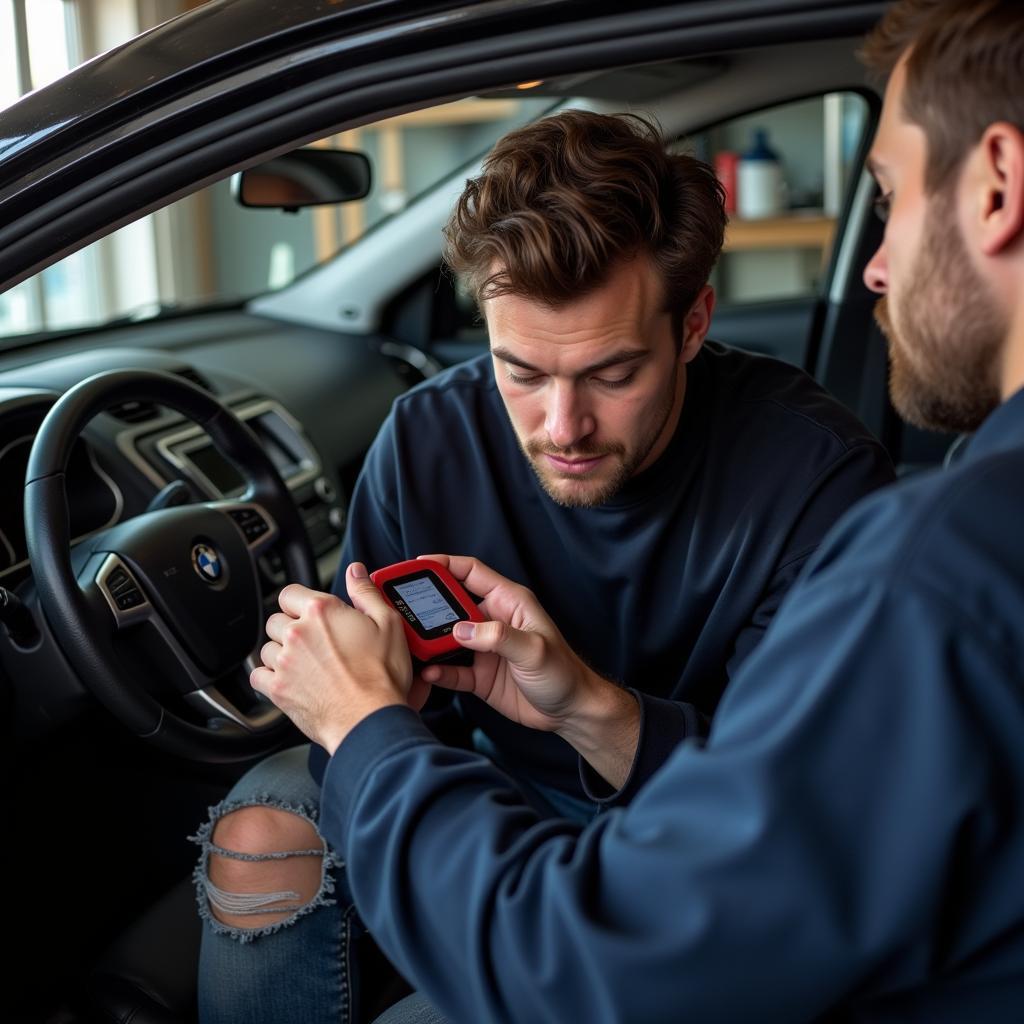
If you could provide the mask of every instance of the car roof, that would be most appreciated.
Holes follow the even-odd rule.
[[[431,2],[411,4],[402,0],[294,0],[287,4],[266,4],[264,0],[214,0],[96,58],[0,112],[0,288],[14,284],[97,236],[116,224],[115,191],[129,188],[140,200],[134,210],[120,193],[121,223],[176,196],[196,186],[255,161],[261,150],[256,140],[233,146],[239,160],[233,165],[225,143],[215,155],[217,133],[260,135],[263,155],[326,132],[362,109],[380,114],[409,108],[441,93],[409,88],[399,97],[396,81],[416,67],[462,76],[449,97],[472,94],[475,85],[464,69],[479,54],[477,78],[498,73],[490,52],[513,35],[533,45],[520,44],[518,63],[549,45],[570,70],[586,70],[576,55],[590,45],[590,70],[628,64],[637,50],[623,46],[620,25],[638,26],[656,58],[707,56],[736,45],[856,35],[871,23],[885,4],[811,0],[635,1],[630,5],[564,0],[485,0],[477,3]],[[356,102],[359,74],[370,65],[395,69]],[[296,126],[291,139],[271,124],[271,114]],[[74,191],[90,202],[89,211],[72,209]],[[54,230],[64,216],[68,226]]]
[[[397,0],[293,0],[286,4],[268,4],[263,0],[214,0],[163,23],[82,64],[58,80],[21,98],[4,112],[0,124],[0,180],[26,167],[15,159],[31,151],[43,160],[48,140],[61,133],[82,132],[84,123],[95,122],[96,129],[114,124],[126,113],[136,115],[142,107],[159,105],[198,86],[311,44],[375,26],[393,25],[411,15],[456,18],[460,10],[473,5],[442,0],[413,5]]]

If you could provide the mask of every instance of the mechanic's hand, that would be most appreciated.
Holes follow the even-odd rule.
[[[271,616],[265,629],[270,640],[261,650],[263,666],[251,672],[250,684],[286,713],[305,735],[332,753],[352,728],[371,713],[384,706],[407,703],[410,696],[422,703],[428,689],[422,683],[417,694],[411,694],[413,679],[410,658],[401,619],[368,578],[366,567],[358,562],[348,566],[346,585],[352,608],[336,597],[295,584],[285,587],[278,598],[282,611]]]
[[[623,786],[635,758],[640,732],[640,707],[633,695],[589,669],[573,652],[530,590],[506,579],[474,558],[431,554],[425,557],[443,564],[467,589],[483,598],[479,608],[488,621],[481,623],[458,622],[452,633],[462,646],[476,652],[473,666],[429,665],[421,672],[424,682],[476,695],[511,720],[534,729],[556,732],[577,750],[615,788]]]
[[[530,590],[507,579],[475,559],[461,556],[433,555],[423,557],[442,563],[470,591],[483,598],[479,608],[487,621],[481,623],[459,622],[452,633],[462,646],[477,653],[472,667],[433,665],[422,669],[423,681],[450,689],[474,694],[510,720],[531,728],[546,731],[560,731],[577,713],[595,685],[613,686],[588,669],[571,649]]]

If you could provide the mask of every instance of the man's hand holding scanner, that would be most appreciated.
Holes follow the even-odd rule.
[[[284,587],[278,599],[282,611],[269,617],[265,630],[269,639],[260,652],[263,665],[251,672],[250,684],[288,715],[303,733],[332,754],[348,732],[368,715],[385,706],[407,704],[421,706],[426,696],[426,687],[413,687],[412,663],[404,635],[403,620],[371,582],[364,564],[352,563],[346,572],[346,587],[352,608],[336,597],[295,584]]]
[[[280,611],[267,622],[268,642],[261,651],[263,666],[253,671],[250,683],[286,713],[303,733],[332,753],[357,723],[379,708],[399,703],[421,707],[432,685],[473,694],[510,719],[529,728],[557,733],[574,747],[608,783],[620,788],[628,775],[639,739],[640,708],[633,695],[593,672],[575,655],[532,593],[474,559],[460,556],[431,555],[424,558],[440,564],[466,589],[483,597],[479,609],[485,621],[454,623],[453,635],[460,645],[475,653],[473,666],[427,665],[415,679],[401,615],[389,604],[360,563],[352,563],[345,576],[351,608],[339,599],[294,584],[281,591]]]
[[[640,711],[638,701],[628,692],[590,670],[571,649],[530,590],[512,582],[475,559],[462,556],[431,555],[424,557],[443,566],[469,591],[482,597],[480,609],[487,621],[479,623],[459,622],[452,633],[462,646],[477,653],[472,666],[430,665],[421,671],[424,682],[475,695],[508,718],[531,729],[555,732],[572,745],[602,777],[618,789],[625,781],[634,758],[639,736]]]

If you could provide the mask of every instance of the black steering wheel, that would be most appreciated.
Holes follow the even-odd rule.
[[[176,755],[209,762],[231,762],[259,756],[279,747],[292,727],[286,715],[249,688],[242,674],[263,637],[263,606],[256,559],[274,544],[282,557],[288,579],[318,588],[315,559],[299,512],[278,472],[251,430],[207,392],[170,373],[138,370],[100,373],[75,386],[53,405],[36,436],[29,459],[25,491],[25,524],[29,557],[42,611],[62,652],[95,696],[136,735]],[[174,409],[205,429],[217,449],[246,477],[247,489],[240,497],[147,512],[94,535],[71,548],[66,472],[74,443],[92,417],[116,403],[138,399]],[[255,701],[255,708],[244,712],[223,690],[238,685]],[[200,725],[175,712],[190,707]]]

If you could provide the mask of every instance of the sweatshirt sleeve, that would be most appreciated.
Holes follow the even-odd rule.
[[[618,790],[613,787],[580,756],[579,763],[581,786],[586,796],[595,803],[600,811],[629,803],[641,787],[668,759],[683,740],[689,737],[702,737],[706,732],[706,724],[692,704],[653,696],[629,687],[640,707],[640,725],[637,750],[627,779]]]
[[[1009,672],[978,629],[918,587],[891,591],[883,582],[823,580],[788,602],[770,636],[731,685],[705,747],[684,741],[629,806],[600,815],[588,828],[563,820],[541,819],[527,807],[509,779],[478,755],[440,746],[408,708],[385,708],[363,721],[337,749],[324,778],[322,829],[344,857],[359,913],[390,960],[448,1019],[502,1021],[809,1020],[856,995],[923,985],[937,959],[953,952],[931,947],[932,921],[944,919],[947,898],[982,868],[971,860],[991,777],[1008,757],[1019,759],[1020,709],[1012,722],[993,712],[992,687]],[[1006,881],[1021,850],[1006,850]],[[990,680],[988,697],[966,681]]]

